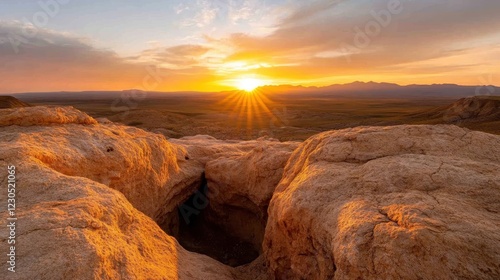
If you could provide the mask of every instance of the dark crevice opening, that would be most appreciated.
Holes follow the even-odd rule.
[[[251,243],[240,238],[235,234],[231,234],[224,225],[217,224],[213,222],[214,218],[213,213],[210,209],[209,193],[209,187],[204,175],[203,177],[200,188],[182,204],[177,209],[177,216],[172,220],[176,220],[175,232],[171,232],[172,227],[167,228],[162,227],[167,233],[175,237],[182,246],[189,251],[203,254],[213,258],[227,265],[234,267],[250,263],[260,255],[259,250]],[[237,211],[226,214],[231,215],[240,215]],[[233,218],[238,219],[238,217]]]

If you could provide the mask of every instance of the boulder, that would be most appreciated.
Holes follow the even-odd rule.
[[[203,170],[203,166],[197,162],[188,160],[187,152],[181,147],[171,144],[161,135],[146,132],[140,129],[110,123],[96,124],[95,120],[84,113],[72,108],[29,107],[18,110],[19,116],[13,111],[8,114],[13,123],[23,122],[26,115],[38,122],[38,126],[19,127],[11,125],[3,129],[1,137],[3,143],[11,152],[26,156],[60,173],[70,176],[84,177],[122,192],[132,205],[142,212],[160,223],[198,188]],[[5,120],[5,115],[1,114],[0,121]]]
[[[2,253],[0,268],[8,279],[201,279],[234,279],[231,269],[206,256],[188,252],[181,247],[174,238],[163,232],[153,220],[133,207],[122,193],[105,185],[83,177],[65,175],[53,169],[34,158],[15,153],[15,158],[2,154],[0,170],[7,170],[7,164],[15,164],[17,175],[17,188],[16,261],[15,273],[8,272],[7,255]],[[3,244],[8,236],[7,227],[0,228],[0,236]],[[5,222],[9,214],[2,209],[0,217]],[[2,153],[7,148],[2,140]],[[5,194],[1,194],[4,202]]]
[[[64,124],[97,124],[96,120],[84,113],[72,107],[58,107],[36,106],[34,107],[26,107],[6,109],[2,109],[0,112],[0,127],[16,125],[19,126],[42,126]]]
[[[362,127],[321,133],[304,142],[292,155],[271,201],[263,248],[271,277],[275,279],[500,279],[500,136],[471,131],[453,126],[403,126],[391,127]]]
[[[265,263],[262,257],[258,262],[236,269],[225,265],[207,256],[186,251],[175,238],[166,234],[158,225],[175,221],[169,221],[177,212],[177,207],[200,187],[204,164],[192,159],[183,147],[168,142],[163,136],[138,129],[107,122],[98,123],[86,114],[72,108],[32,107],[16,111],[0,110],[0,119],[4,126],[0,131],[0,170],[7,170],[10,165],[16,166],[16,244],[16,273],[9,274],[9,279],[246,279],[265,279]],[[1,227],[0,238],[6,249],[10,232],[7,227]],[[0,257],[2,271],[7,271],[7,253]],[[0,218],[6,222],[10,214],[4,207],[0,212]],[[7,192],[1,192],[0,197],[1,201],[7,201]],[[7,184],[5,175],[1,184]]]

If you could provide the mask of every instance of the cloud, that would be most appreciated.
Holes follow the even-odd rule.
[[[144,87],[144,82],[150,76],[152,71],[160,73],[161,79],[157,79],[154,88],[147,86],[146,90],[174,90],[194,85],[193,89],[202,89],[214,77],[207,68],[199,65],[189,65],[187,61],[208,51],[205,47],[193,45],[184,45],[161,49],[150,49],[157,61],[142,62],[135,59],[121,57],[111,50],[95,48],[88,39],[78,37],[71,34],[57,32],[46,29],[36,29],[36,36],[27,36],[23,30],[29,30],[34,31],[34,27],[17,21],[0,21],[0,38],[8,38],[0,44],[0,76],[2,80],[0,87],[0,92],[79,90],[117,90]],[[186,64],[181,70],[157,65],[161,62],[181,65]],[[148,86],[153,83],[148,81]]]
[[[500,53],[500,2],[485,0],[423,0],[417,1],[401,0],[396,12],[389,12],[389,4],[399,0],[368,1],[364,0],[315,0],[311,1],[289,1],[278,9],[281,16],[267,35],[257,37],[251,29],[215,37],[211,33],[185,44],[166,47],[159,42],[151,42],[147,49],[132,57],[121,57],[112,50],[96,48],[91,40],[72,34],[37,28],[17,21],[0,21],[0,74],[3,82],[0,86],[0,92],[35,90],[51,90],[116,89],[137,88],[148,74],[147,66],[159,67],[164,77],[156,90],[217,90],[222,88],[218,81],[248,74],[254,74],[279,83],[327,84],[357,80],[372,80],[402,83],[434,83],[453,82],[477,84],[480,75],[500,72],[498,57]],[[198,9],[186,5],[177,7],[181,15],[201,14],[193,21],[202,25],[216,20],[210,11],[232,13],[231,21],[249,22],[255,13],[265,14],[266,5],[251,10],[262,1],[221,0],[217,1],[197,0]]]
[[[228,0],[226,4],[228,8],[228,16],[231,23],[235,24],[241,21],[248,21],[259,18],[256,16],[262,13],[262,9],[266,9],[266,5],[262,1],[256,0]],[[225,2],[222,0],[218,0],[220,3]]]
[[[189,44],[179,45],[167,48],[163,47],[158,47],[146,50],[141,53],[141,55],[135,58],[139,60],[152,62],[156,64],[167,65],[174,68],[187,68],[195,66],[201,66],[203,61],[201,57],[211,50],[211,48],[206,46]]]
[[[189,6],[188,7],[185,3],[182,3],[178,4],[178,5],[174,7],[174,10],[176,14],[180,14],[190,9]]]
[[[313,1],[305,1],[298,7],[288,16],[283,19],[281,23],[282,26],[293,25],[312,19],[321,14],[330,12],[332,8],[334,8],[339,4],[348,0],[330,0],[326,1],[322,0],[315,0]]]
[[[500,10],[500,2],[485,0],[470,1],[462,0],[430,0],[412,1],[408,0],[366,1],[317,1],[303,4],[278,24],[272,34],[262,37],[252,36],[245,33],[237,33],[221,40],[234,46],[235,51],[229,58],[234,60],[245,59],[256,61],[274,61],[282,64],[286,62],[292,65],[287,68],[292,73],[302,68],[305,77],[318,72],[324,76],[374,74],[388,67],[394,68],[405,63],[418,62],[451,56],[451,51],[459,47],[474,49],[474,41],[497,36],[500,29],[500,19],[497,15]],[[478,63],[472,63],[475,55],[469,51],[468,62],[461,61],[459,65],[470,65],[471,74],[479,69]],[[273,69],[265,69],[270,75],[281,76],[287,69],[280,66],[272,73]],[[388,4],[400,2],[396,13],[391,13]],[[428,68],[429,74],[439,74],[444,68],[436,66],[435,70]],[[490,44],[499,44],[499,37],[490,39]]]
[[[197,12],[194,15],[187,18],[182,21],[180,25],[184,27],[190,27],[194,26],[199,27],[204,27],[210,25],[215,19],[218,13],[219,9],[212,1],[206,0],[197,0],[195,5],[189,6],[184,6],[184,10],[192,10]]]

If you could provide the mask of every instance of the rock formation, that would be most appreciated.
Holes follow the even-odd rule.
[[[0,126],[4,126],[2,135],[4,139],[11,139],[6,145],[11,149],[60,173],[70,176],[84,177],[96,182],[104,184],[123,193],[135,208],[159,222],[160,220],[186,199],[198,186],[201,179],[202,164],[188,160],[187,152],[182,147],[171,145],[163,136],[152,134],[136,128],[109,123],[100,125],[91,117],[71,107],[57,108],[38,106],[25,108],[2,110],[0,117]]]
[[[17,189],[18,214],[17,241],[17,271],[14,279],[221,279],[233,279],[232,273],[229,268],[208,257],[185,251],[174,239],[163,232],[156,224],[172,211],[196,189],[202,172],[201,164],[186,159],[187,155],[185,149],[170,144],[162,136],[148,133],[139,129],[111,124],[101,125],[85,114],[71,108],[30,107],[15,111],[11,110],[0,110],[0,130],[1,170],[7,170],[7,165],[15,165],[18,174]],[[7,232],[3,226],[1,232],[2,243],[6,242]],[[2,270],[6,272],[6,254],[2,254]],[[8,215],[3,207],[0,217],[5,221]],[[2,201],[6,201],[6,193],[2,191]],[[7,181],[4,175],[2,185]]]
[[[463,98],[454,103],[443,110],[443,117],[446,121],[454,123],[463,122],[470,122],[493,121],[500,121],[500,97],[480,96]]]
[[[7,275],[14,279],[357,279],[500,279],[500,136],[471,131],[453,126],[421,126],[365,127],[320,133],[301,144],[264,139],[249,141],[221,141],[206,135],[166,140],[164,136],[104,120],[98,121],[71,107],[30,107],[26,108],[0,110],[0,170],[7,170],[8,165],[16,165],[17,186],[16,273]],[[262,255],[250,264],[233,268],[205,255],[187,251],[173,236],[179,225],[179,208],[201,188],[208,187],[209,202],[201,215],[227,232],[258,247],[262,240]],[[8,233],[6,227],[1,227],[0,238],[5,249]],[[2,253],[0,269],[7,271],[7,255]],[[5,221],[8,215],[4,206],[0,211],[0,219]],[[0,199],[6,202],[6,192],[1,192]],[[2,185],[6,185],[6,176],[1,176]]]
[[[83,177],[65,175],[28,156],[20,158],[18,153],[2,154],[1,169],[6,170],[6,162],[15,163],[18,174],[17,193],[18,209],[16,235],[16,273],[7,272],[6,254],[2,254],[1,270],[6,279],[201,279],[234,279],[231,269],[208,257],[188,252],[181,247],[174,238],[164,233],[154,221],[133,207],[121,193],[105,185]],[[0,232],[3,245],[6,237],[5,225]],[[0,216],[5,221],[7,217],[5,210]]]
[[[408,115],[411,117],[406,121],[417,120],[426,121],[432,123],[464,125],[468,125],[472,124],[481,125],[500,121],[500,97],[496,96],[474,96],[460,99],[449,105],[440,107]]]
[[[293,154],[270,204],[264,244],[264,251],[272,275],[277,279],[499,279],[500,272],[500,136],[465,130],[455,126],[430,126],[366,127],[327,132],[314,136],[301,145]]]
[[[37,107],[15,108],[2,110],[0,117],[0,127],[5,126],[17,125],[20,126],[28,126],[43,125],[41,126],[64,124],[95,124],[98,122],[86,114],[71,107],[57,107],[35,106]]]

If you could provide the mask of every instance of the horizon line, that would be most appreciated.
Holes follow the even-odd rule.
[[[274,85],[270,84],[257,87],[254,91],[255,91],[261,88],[272,87],[291,87],[307,89],[321,89],[330,87],[335,86],[346,86],[356,84],[374,84],[378,85],[385,84],[402,87],[417,86],[448,86],[471,87],[493,87],[500,88],[500,85],[487,84],[481,85],[478,84],[474,85],[464,85],[452,83],[444,83],[422,84],[402,84],[387,82],[380,82],[370,81],[366,82],[362,81],[352,81],[354,82],[339,84],[331,84],[323,86],[309,86],[289,84],[284,84]],[[15,92],[7,93],[9,92],[0,92],[0,95],[34,94],[37,93],[72,93],[95,92],[117,92],[138,91],[154,93],[220,93],[241,91],[243,90],[238,89],[214,91],[181,90],[175,91],[176,90],[168,91],[152,91],[130,88],[132,89],[110,90],[88,90],[68,91],[64,90],[54,91],[37,91]]]

